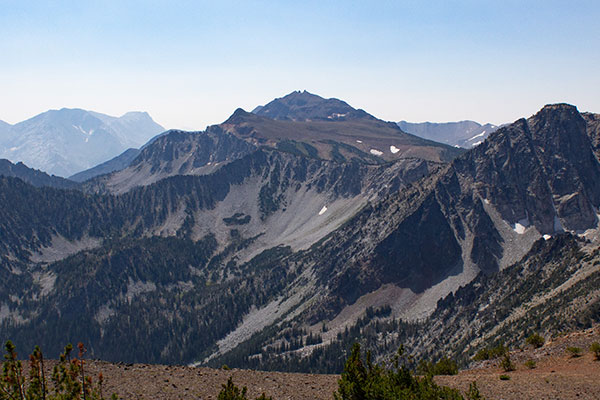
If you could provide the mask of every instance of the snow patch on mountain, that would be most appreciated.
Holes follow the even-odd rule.
[[[520,234],[524,234],[527,228],[529,227],[530,223],[528,218],[527,217],[525,218],[520,220],[513,225],[513,229],[516,233]]]
[[[471,141],[477,138],[482,137],[486,134],[486,130],[483,131],[483,132],[474,136],[467,140],[470,141]]]

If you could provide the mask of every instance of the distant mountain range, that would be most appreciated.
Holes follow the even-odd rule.
[[[402,121],[397,124],[402,130],[420,137],[453,146],[465,148],[472,148],[482,143],[492,132],[496,131],[500,127],[489,123],[482,125],[474,121],[467,121],[440,123],[425,122],[421,123],[411,123],[406,121]]]
[[[336,99],[327,99],[305,92],[294,92],[249,113],[238,108],[226,121],[200,132],[167,131],[137,150],[124,153],[98,169],[103,171],[70,190],[34,183],[35,172],[7,163],[0,185],[0,340],[13,339],[21,349],[38,344],[56,354],[65,341],[88,342],[91,357],[127,362],[198,363],[210,365],[329,372],[340,372],[350,343],[361,341],[378,361],[392,354],[402,342],[415,357],[439,358],[444,354],[460,355],[465,363],[482,343],[519,343],[531,329],[549,335],[564,327],[600,322],[598,287],[600,280],[600,229],[597,211],[600,206],[600,116],[580,113],[573,105],[549,104],[534,115],[497,129],[482,144],[467,150],[421,138]]]
[[[153,121],[146,112],[129,112],[118,118],[95,112],[78,109],[64,109],[45,112],[25,121],[12,125],[0,123],[0,157],[15,162],[22,162],[31,168],[38,169],[57,176],[67,177],[102,163],[118,155],[127,149],[139,147],[165,129]]]

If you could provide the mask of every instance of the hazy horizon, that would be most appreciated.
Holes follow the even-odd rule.
[[[5,2],[0,20],[2,62],[0,88],[6,95],[0,101],[0,120],[13,124],[50,109],[80,108],[118,116],[130,111],[146,111],[163,127],[200,130],[225,120],[238,106],[248,111],[295,90],[306,90],[326,98],[335,97],[387,121],[442,122],[469,120],[499,124],[530,116],[546,104],[564,102],[577,106],[580,111],[600,112],[600,79],[596,71],[600,54],[592,50],[600,45],[600,5],[595,2],[526,1],[482,2],[464,0],[426,3],[413,1],[383,2],[307,2],[300,4],[284,2],[181,2],[174,6],[168,2],[101,2],[93,3],[63,2],[51,5],[40,2]]]

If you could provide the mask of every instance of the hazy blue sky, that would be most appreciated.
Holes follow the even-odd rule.
[[[507,0],[411,1],[54,1],[0,0],[0,119],[14,123],[51,108],[80,107],[119,116],[129,110],[146,110],[165,127],[197,129],[225,120],[238,106],[248,110],[299,88],[327,97],[338,97],[385,120],[434,121],[469,119],[499,124],[532,114],[548,102],[570,102],[583,111],[600,111],[600,1]]]

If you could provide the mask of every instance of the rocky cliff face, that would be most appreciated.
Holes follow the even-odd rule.
[[[596,228],[598,222],[594,207],[599,204],[600,166],[592,153],[584,121],[574,107],[565,105],[547,106],[528,120],[520,120],[496,132],[482,145],[458,158],[436,176],[432,176],[361,213],[331,237],[315,254],[313,261],[328,283],[333,298],[322,304],[334,314],[342,309],[333,307],[351,304],[360,297],[388,282],[409,290],[423,303],[418,307],[411,305],[415,318],[419,312],[434,308],[437,296],[470,280],[480,271],[493,272],[516,261],[527,251],[535,239],[567,230],[575,232]],[[436,285],[455,275],[453,288],[447,283]],[[347,282],[351,282],[352,292],[345,291]],[[318,259],[332,260],[324,266]]]
[[[600,115],[591,113],[581,113],[582,116],[586,122],[587,126],[587,132],[592,144],[595,153],[597,158],[600,158]]]
[[[565,230],[582,231],[595,226],[598,220],[594,208],[600,206],[600,167],[594,155],[586,131],[586,123],[574,107],[566,105],[547,106],[528,120],[521,120],[497,132],[485,143],[454,163],[454,170],[467,182],[472,180],[476,194],[493,205],[504,220],[514,225],[519,224],[524,227],[533,226],[543,235]]]

